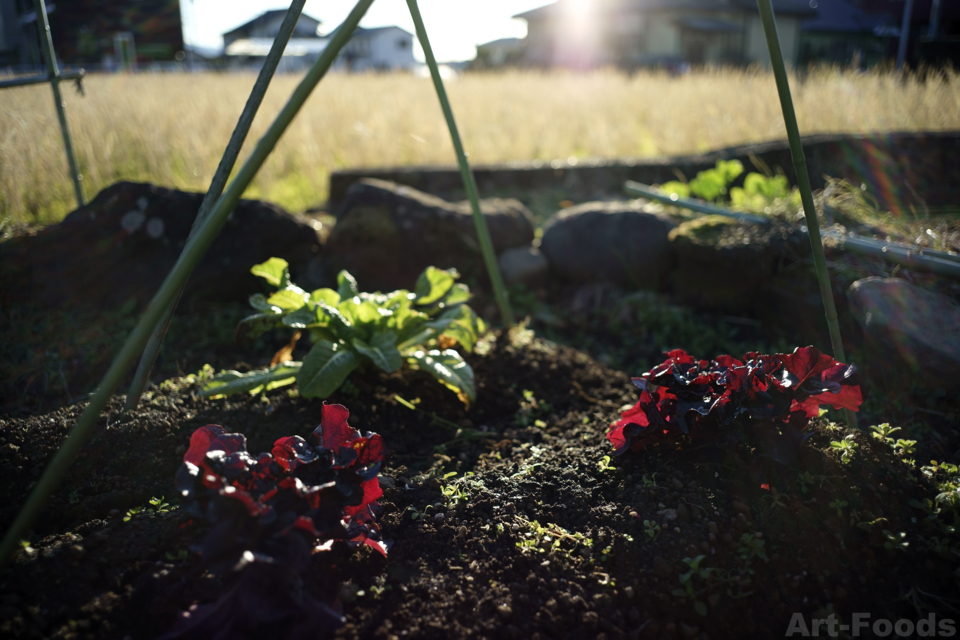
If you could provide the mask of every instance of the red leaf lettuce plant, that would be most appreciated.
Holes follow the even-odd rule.
[[[233,580],[233,586],[219,601],[184,611],[174,630],[165,638],[323,638],[341,624],[342,617],[335,589],[319,580],[311,565],[314,554],[331,549],[336,540],[353,547],[366,544],[387,555],[374,519],[380,508],[376,501],[382,495],[377,476],[386,451],[380,436],[369,432],[364,436],[347,425],[348,410],[340,405],[323,405],[321,425],[313,432],[318,445],[312,446],[299,436],[280,437],[271,451],[255,458],[247,452],[244,435],[228,432],[214,424],[196,430],[174,481],[188,511],[198,517],[206,517],[213,526],[199,547],[205,568]]]
[[[681,349],[667,352],[668,359],[633,381],[641,391],[639,401],[612,426],[607,436],[615,448],[616,455],[687,436],[697,439],[712,438],[719,445],[732,444],[745,437],[760,451],[753,463],[754,476],[767,481],[771,473],[798,464],[799,446],[810,435],[803,433],[810,419],[818,415],[820,405],[857,410],[862,401],[859,373],[855,366],[840,363],[811,346],[796,349],[792,354],[762,355],[751,351],[741,360],[724,354],[713,360],[696,360]]]

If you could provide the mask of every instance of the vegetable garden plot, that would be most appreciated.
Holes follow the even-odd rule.
[[[851,433],[850,461],[845,464],[830,442],[846,441],[844,427],[820,417],[812,419],[798,466],[764,490],[752,477],[753,448],[744,441],[721,447],[668,442],[616,458],[604,437],[622,407],[631,407],[640,394],[627,377],[574,350],[519,334],[499,334],[485,355],[467,356],[481,386],[476,405],[470,410],[425,372],[382,373],[371,367],[354,377],[356,388],[329,398],[349,408],[351,427],[376,430],[393,453],[380,471],[380,534],[389,548],[387,558],[369,547],[350,554],[342,545],[313,556],[303,584],[316,599],[340,600],[346,622],[333,636],[344,638],[419,637],[662,638],[678,634],[763,638],[782,635],[795,611],[809,620],[835,612],[848,624],[850,612],[870,612],[874,618],[916,618],[916,609],[945,618],[956,592],[955,567],[937,553],[949,553],[951,507],[935,500],[949,467],[915,478],[895,448],[882,439]],[[14,563],[0,582],[0,631],[8,637],[155,637],[173,628],[181,611],[218,601],[239,579],[213,576],[193,547],[215,530],[173,496],[174,480],[192,433],[212,421],[246,437],[248,451],[269,451],[280,437],[297,434],[307,440],[322,418],[322,404],[276,390],[263,397],[240,395],[214,401],[196,397],[197,382],[170,382],[129,419],[121,419],[122,398],[114,399],[100,433]],[[4,522],[9,522],[30,483],[80,409],[76,406],[26,420],[6,420],[0,427],[4,450],[18,449],[3,462]],[[263,607],[283,607],[281,599],[265,601]]]
[[[277,275],[278,297],[295,297],[310,316],[302,328],[322,331],[317,345],[362,353],[380,368],[359,370],[348,388],[341,378],[319,390],[303,378],[303,392],[352,405],[384,435],[362,435],[347,426],[345,406],[310,403],[294,392],[222,405],[188,395],[193,380],[168,383],[146,412],[109,416],[92,448],[79,451],[124,372],[159,322],[222,221],[370,4],[361,0],[189,245],[76,424],[75,432],[51,460],[47,457],[78,413],[70,408],[39,418],[3,423],[9,501],[3,560],[20,541],[15,565],[4,576],[0,630],[15,637],[152,635],[166,630],[165,637],[328,637],[347,616],[341,637],[449,637],[449,632],[478,637],[768,637],[806,617],[822,620],[839,609],[887,616],[942,615],[953,608],[957,576],[952,566],[932,560],[956,556],[958,467],[935,462],[916,470],[914,440],[891,438],[896,428],[880,424],[868,440],[849,413],[862,403],[855,369],[810,347],[783,354],[696,361],[680,349],[640,380],[641,400],[632,410],[625,378],[573,350],[538,341],[524,329],[486,338],[472,361],[481,389],[472,413],[422,387],[424,373],[400,372],[383,354],[400,336],[374,344],[338,307],[371,303],[371,323],[405,310],[401,299],[426,304],[436,284],[428,269],[425,288],[378,308],[341,274],[336,301],[321,292],[316,301]],[[845,361],[814,209],[769,1],[759,0],[789,134],[834,351]],[[513,320],[477,204],[476,190],[414,0],[408,0],[454,142],[502,319],[509,328]],[[232,412],[267,452],[253,459],[243,434],[201,422]],[[167,465],[183,454],[175,485],[179,507],[160,496]],[[819,404],[845,409],[850,431],[824,418]],[[617,459],[603,454],[605,433],[623,454],[628,448],[644,454]],[[84,456],[69,486],[55,491],[70,461]],[[380,473],[391,437],[397,452],[391,467]],[[284,309],[262,299],[273,327]],[[62,511],[41,513],[42,504],[54,493]],[[179,509],[210,521],[172,520]],[[377,525],[382,481],[386,517]],[[607,427],[616,408],[625,412],[609,433]],[[425,339],[447,339],[446,324]],[[472,316],[471,347],[482,329]],[[345,334],[328,341],[329,323]],[[427,438],[430,429],[446,430],[446,438]],[[289,431],[315,435],[316,446]],[[377,554],[393,546],[388,565]],[[189,432],[190,444],[170,452]],[[163,412],[183,415],[173,425]]]

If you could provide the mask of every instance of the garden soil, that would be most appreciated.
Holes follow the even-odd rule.
[[[318,560],[311,590],[338,593],[345,620],[336,638],[543,638],[783,638],[797,612],[808,627],[834,612],[847,625],[855,612],[891,620],[954,617],[957,604],[956,562],[945,562],[916,540],[925,514],[909,503],[931,499],[937,489],[916,478],[884,447],[859,434],[855,460],[843,465],[829,447],[844,431],[823,417],[812,422],[802,465],[779,486],[762,487],[750,473],[751,450],[745,443],[721,449],[712,443],[680,443],[614,459],[604,435],[620,408],[637,400],[628,376],[573,350],[519,332],[498,334],[485,354],[469,356],[478,384],[477,402],[469,410],[425,373],[407,370],[388,375],[371,370],[358,372],[330,401],[347,406],[354,428],[381,433],[393,454],[382,471],[382,532],[390,547],[387,559],[367,547],[351,552],[338,546]],[[319,422],[322,404],[278,389],[265,396],[198,399],[194,382],[176,378],[150,390],[138,412],[124,416],[122,396],[112,400],[88,443],[9,568],[0,573],[0,636],[7,638],[157,638],[172,628],[182,610],[216,600],[232,579],[203,572],[193,547],[207,526],[178,509],[172,483],[193,429],[213,422],[246,436],[250,452],[268,451],[279,436],[308,436]],[[78,403],[33,416],[0,418],[0,529],[5,531],[85,405]]]

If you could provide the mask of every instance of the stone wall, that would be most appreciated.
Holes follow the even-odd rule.
[[[924,206],[957,208],[960,203],[960,131],[945,132],[885,133],[858,135],[816,135],[803,138],[808,169],[814,188],[823,188],[826,176],[841,178],[867,186],[867,192],[878,200],[882,208],[898,213],[909,211],[912,206],[922,212]],[[753,159],[758,158],[773,170],[782,169],[794,185],[795,179],[788,142],[783,140],[729,148],[701,155],[639,159],[595,159],[572,163],[562,160],[544,163],[539,161],[475,166],[474,171],[480,194],[563,188],[572,192],[621,193],[625,180],[654,184],[677,179],[677,172],[690,179],[699,171],[712,167],[718,159],[740,159],[749,171],[759,170]],[[363,178],[376,178],[392,181],[443,197],[454,197],[463,192],[458,168],[451,166],[341,170],[331,174],[329,207],[333,208],[342,200],[353,183]]]

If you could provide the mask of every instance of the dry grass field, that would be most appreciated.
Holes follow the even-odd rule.
[[[526,72],[466,75],[447,85],[465,144],[475,164],[512,160],[685,154],[748,142],[784,138],[783,125],[772,76],[761,70],[704,70],[681,77],[654,72],[626,75],[611,71],[587,75]],[[253,74],[94,75],[86,81],[86,98],[64,85],[66,106],[88,198],[115,181],[125,179],[201,191],[207,187],[254,80]],[[268,199],[296,212],[325,201],[329,172],[342,167],[430,164],[451,164],[456,160],[430,81],[405,75],[330,76],[320,84],[246,195]],[[892,74],[822,70],[794,79],[793,88],[802,133],[960,129],[960,73],[924,81],[911,76],[900,82]],[[57,221],[75,206],[49,86],[36,86],[0,92],[0,220],[41,223]],[[240,159],[244,159],[295,86],[298,76],[276,77]]]

